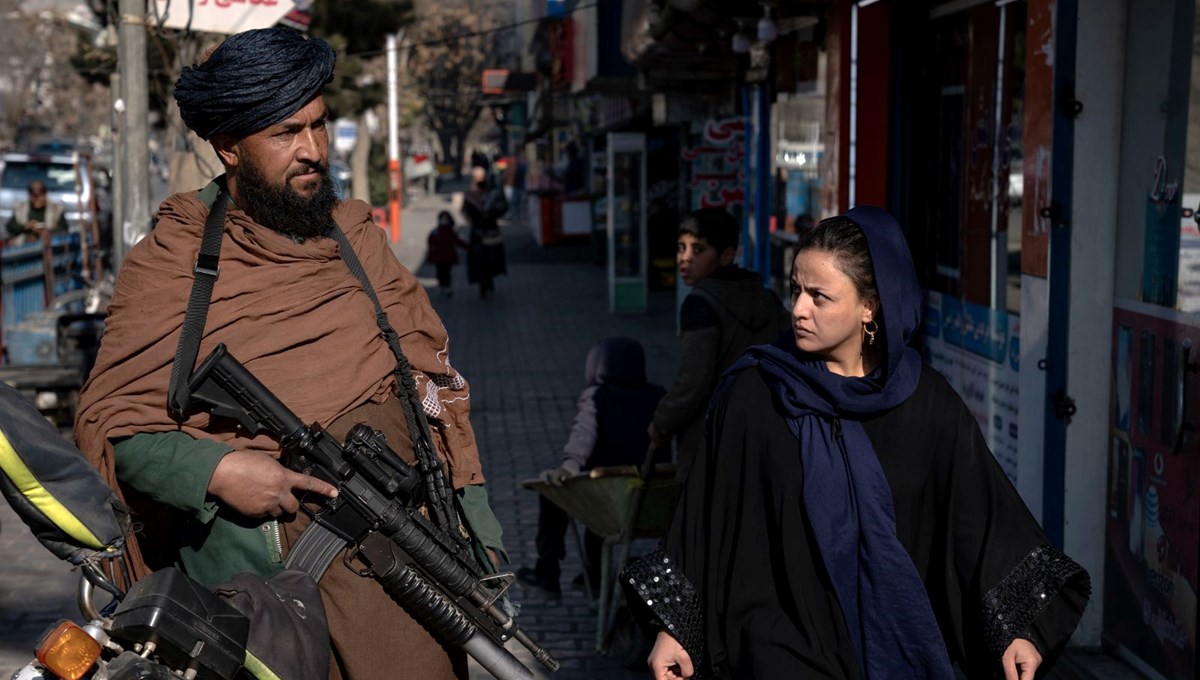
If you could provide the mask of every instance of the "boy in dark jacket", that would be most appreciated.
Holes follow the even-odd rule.
[[[677,260],[680,276],[692,289],[680,308],[681,361],[675,380],[655,411],[648,434],[655,443],[665,446],[673,436],[676,440],[677,478],[682,480],[701,445],[704,412],[720,375],[751,345],[770,343],[789,328],[789,313],[777,296],[765,286],[760,275],[734,265],[740,232],[737,220],[722,208],[706,208],[692,212],[681,224],[678,231]]]
[[[539,478],[551,484],[561,484],[564,479],[591,468],[624,465],[641,465],[650,444],[647,428],[655,408],[665,391],[661,386],[646,381],[644,348],[636,339],[614,336],[600,341],[589,352],[586,363],[587,386],[577,398],[577,410],[560,465],[542,472]],[[541,496],[536,542],[538,557],[535,568],[523,567],[517,571],[517,579],[553,594],[560,593],[560,562],[565,555],[565,535],[568,525],[568,515],[561,509]],[[585,565],[590,583],[598,584],[603,538],[588,531],[585,537]],[[669,449],[655,453],[664,463],[669,459]]]

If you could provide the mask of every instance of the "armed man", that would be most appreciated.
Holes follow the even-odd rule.
[[[174,92],[184,123],[215,149],[226,173],[197,192],[177,194],[163,201],[155,230],[131,250],[118,279],[97,364],[83,392],[75,432],[80,448],[132,507],[144,530],[131,552],[135,577],[167,564],[179,564],[192,578],[211,586],[247,570],[268,577],[282,569],[287,554],[310,521],[299,503],[336,496],[336,486],[281,465],[279,441],[185,407],[172,388],[194,371],[194,361],[222,343],[303,422],[317,424],[341,441],[357,423],[384,432],[391,448],[410,464],[416,459],[405,403],[415,402],[456,497],[461,528],[496,564],[503,553],[500,528],[490,509],[469,412],[469,384],[450,364],[448,338],[421,285],[394,257],[364,202],[337,200],[328,168],[328,110],[320,91],[333,72],[335,53],[325,42],[276,27],[233,35],[199,64],[184,69]],[[319,583],[332,637],[330,678],[467,678],[466,654],[443,643],[391,599],[376,580],[359,576],[352,554],[334,560]],[[206,223],[215,221],[220,245],[201,246]],[[199,310],[199,323],[184,321],[188,309]]]

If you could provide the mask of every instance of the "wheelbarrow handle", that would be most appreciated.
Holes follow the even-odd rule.
[[[652,441],[647,450],[644,460],[639,468],[639,475],[644,482],[648,482],[653,475],[655,467],[655,462],[656,454],[659,448]]]
[[[635,488],[633,503],[625,524],[623,535],[626,555],[643,505],[647,485],[653,476],[655,469],[655,459],[658,448],[652,441],[647,450],[645,458],[639,469],[639,473],[642,483]]]
[[[655,458],[658,448],[652,442],[647,449],[645,458],[638,470],[642,483],[634,487],[633,500],[620,537],[618,558],[614,573],[620,573],[627,562],[634,534],[646,494],[646,487],[653,475],[655,467]],[[601,602],[598,641],[597,650],[606,649],[615,628],[616,612],[620,599],[620,589],[614,587],[607,597],[602,583],[601,600],[612,598],[607,602]]]

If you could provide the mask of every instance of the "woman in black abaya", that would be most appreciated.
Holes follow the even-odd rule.
[[[692,677],[747,678],[952,679],[955,662],[970,676],[1029,680],[1043,673],[1071,635],[1091,592],[1088,574],[1051,545],[991,455],[975,421],[956,392],[907,345],[920,322],[921,295],[908,249],[896,220],[880,209],[864,207],[825,221],[801,239],[792,275],[792,331],[772,345],[753,347],[725,375],[709,410],[706,451],[687,479],[673,525],[659,550],[634,564],[621,575],[628,602],[660,631],[649,662],[657,680]]]

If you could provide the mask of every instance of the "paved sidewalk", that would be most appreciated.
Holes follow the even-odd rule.
[[[80,616],[74,600],[74,590],[77,580],[68,563],[60,561],[38,543],[8,504],[0,500],[0,678],[7,678],[11,672],[25,665],[32,657],[37,638],[57,620],[68,618],[78,621]]]
[[[536,494],[519,487],[520,482],[559,462],[575,411],[575,399],[584,385],[584,362],[589,348],[600,338],[619,334],[639,339],[646,348],[648,373],[651,380],[669,386],[677,365],[673,292],[651,294],[648,314],[636,316],[615,316],[609,313],[604,268],[593,265],[591,247],[538,248],[527,230],[518,224],[505,227],[509,274],[497,278],[495,296],[481,300],[477,287],[467,286],[465,262],[454,269],[453,297],[442,297],[435,286],[432,267],[422,265],[425,238],[445,200],[433,197],[412,203],[400,245],[393,247],[401,261],[425,280],[432,301],[449,333],[451,361],[471,383],[472,421],[478,439],[491,500],[504,529],[513,569],[534,563],[538,503]],[[645,678],[644,657],[634,658],[638,672],[626,671],[615,649],[613,658],[595,655],[595,609],[583,594],[572,590],[569,581],[583,569],[568,535],[568,555],[563,568],[562,603],[548,602],[542,592],[514,585],[514,598],[523,605],[519,622],[563,664],[555,679],[611,678]],[[490,677],[480,669],[472,677]]]

